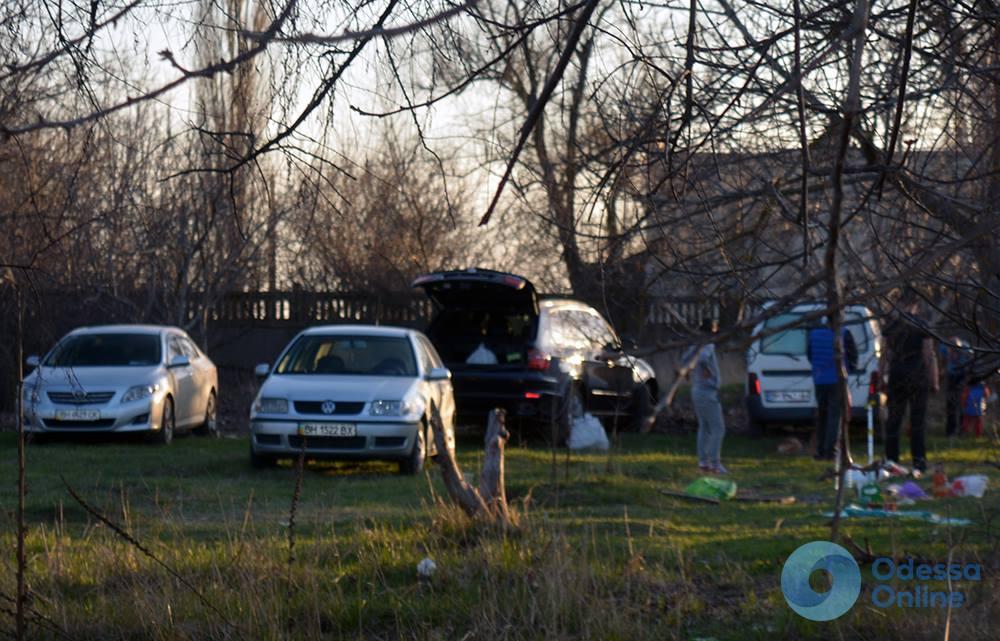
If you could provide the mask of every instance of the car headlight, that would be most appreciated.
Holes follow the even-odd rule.
[[[255,402],[254,409],[254,413],[277,414],[284,414],[288,413],[288,403],[287,399],[277,398],[260,398]]]
[[[39,399],[39,395],[36,386],[32,385],[24,387],[22,391],[23,395],[23,401],[25,406],[33,405],[37,403]]]
[[[377,400],[372,402],[369,411],[370,414],[374,416],[396,416],[400,415],[400,410],[402,405],[402,401]]]
[[[131,387],[125,392],[121,399],[120,403],[127,403],[149,398],[159,390],[159,385],[141,385]]]
[[[401,401],[385,400],[377,400],[372,402],[369,409],[369,414],[373,416],[385,416],[418,417],[423,415],[425,407],[423,401],[418,397],[408,397]]]
[[[24,386],[22,392],[22,402],[21,407],[25,415],[31,416],[34,412],[39,400],[39,393],[36,385]]]

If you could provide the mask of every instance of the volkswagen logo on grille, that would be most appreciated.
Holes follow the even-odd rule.
[[[74,400],[79,401],[85,401],[87,396],[85,391],[81,389],[73,390],[73,396]]]
[[[336,404],[332,401],[329,400],[322,403],[321,407],[321,411],[325,414],[330,415],[328,414],[333,414],[336,410]]]

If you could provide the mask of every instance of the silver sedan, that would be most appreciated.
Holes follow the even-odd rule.
[[[251,463],[256,466],[273,465],[279,458],[297,456],[300,452],[312,459],[379,459],[399,462],[402,474],[414,474],[421,470],[426,456],[436,453],[430,418],[432,404],[438,408],[445,430],[445,445],[452,450],[455,408],[450,373],[427,338],[420,332],[403,328],[343,325],[310,328],[296,337],[278,358],[273,370],[265,363],[258,366],[257,375],[265,379],[251,409]]]
[[[36,435],[82,433],[147,433],[151,441],[169,445],[176,430],[189,430],[212,436],[217,432],[218,378],[216,367],[183,330],[173,327],[141,325],[113,325],[81,328],[67,334],[45,357],[29,356],[26,363],[35,369],[23,380],[21,406],[26,431]]]

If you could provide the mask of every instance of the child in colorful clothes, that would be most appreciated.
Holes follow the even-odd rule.
[[[987,403],[991,394],[990,388],[982,381],[969,384],[964,390],[962,404],[963,409],[962,430],[963,434],[975,432],[976,437],[982,436],[983,432],[984,417],[986,413]]]

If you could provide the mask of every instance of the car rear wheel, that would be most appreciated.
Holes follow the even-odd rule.
[[[571,381],[568,385],[566,393],[563,398],[558,399],[558,411],[556,421],[555,446],[564,446],[568,444],[574,422],[584,415],[584,406],[582,393],[579,384]]]
[[[425,433],[426,431],[423,425],[417,430],[415,441],[411,452],[408,457],[400,462],[400,473],[404,475],[414,475],[422,471],[426,456],[426,445],[427,441]]]
[[[214,389],[210,394],[207,404],[204,422],[193,431],[200,436],[214,437],[218,437],[217,398]]]
[[[174,406],[172,398],[168,396],[164,401],[160,429],[151,435],[151,441],[156,444],[165,446],[171,444],[174,436],[175,422]]]

